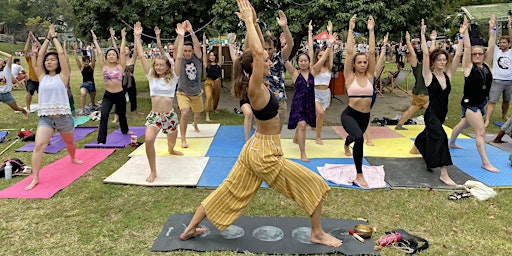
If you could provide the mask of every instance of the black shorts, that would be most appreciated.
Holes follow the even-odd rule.
[[[36,90],[37,91],[38,91],[39,83],[38,81],[34,81],[29,79],[27,81],[26,87],[26,91],[30,93],[32,96]]]

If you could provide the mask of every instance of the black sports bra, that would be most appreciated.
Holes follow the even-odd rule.
[[[264,108],[260,110],[256,110],[251,107],[252,111],[254,115],[257,119],[262,121],[271,119],[275,117],[278,114],[279,104],[277,99],[271,91],[269,89],[270,98],[268,103],[267,104]]]

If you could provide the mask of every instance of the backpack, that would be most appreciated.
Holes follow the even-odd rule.
[[[11,163],[12,167],[12,172],[14,176],[14,174],[22,171],[25,165],[24,164],[20,159],[16,158],[12,158],[10,159],[6,159],[0,166],[0,178],[1,178],[5,177],[5,173],[4,169],[7,161],[8,161]]]

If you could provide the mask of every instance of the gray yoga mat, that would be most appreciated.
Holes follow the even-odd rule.
[[[362,221],[337,219],[322,219],[322,225],[325,231],[343,240],[343,245],[337,248],[309,243],[310,225],[309,218],[256,217],[241,217],[232,225],[222,232],[215,228],[206,218],[200,225],[208,230],[204,235],[184,241],[180,240],[179,236],[192,218],[192,214],[175,214],[170,217],[152,247],[152,251],[160,252],[178,250],[190,250],[203,252],[210,251],[227,251],[274,254],[303,254],[342,253],[346,255],[379,255],[378,251],[374,250],[375,242],[370,238],[363,243],[359,242],[347,232],[357,224],[363,223]]]
[[[439,180],[440,172],[440,168],[434,168],[433,171],[428,171],[423,158],[402,158],[380,157],[364,157],[371,165],[383,165],[385,173],[385,181],[392,187],[415,188],[424,188],[447,189],[456,189],[456,187],[448,186]],[[452,165],[447,167],[450,177],[458,184],[462,185],[468,180],[478,180],[464,172],[455,165]]]
[[[321,137],[323,139],[342,139],[342,137],[330,126],[324,126],[322,130]],[[294,137],[295,133],[295,129],[291,130],[287,129],[287,125],[283,125],[281,132],[281,138],[284,139],[291,139]],[[312,130],[309,126],[306,129],[306,139],[316,140],[316,130]]]

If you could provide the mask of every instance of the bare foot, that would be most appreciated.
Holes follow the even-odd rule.
[[[182,152],[174,150],[175,149],[169,149],[168,152],[172,155],[183,156],[184,154]]]
[[[502,116],[503,121],[504,120],[508,120],[510,118],[508,117],[505,115],[506,116]]]
[[[115,123],[119,122],[117,121],[119,120],[114,119],[110,122]]]
[[[464,149],[464,147],[457,145],[453,143],[449,143],[449,147],[455,149]]]
[[[489,125],[490,121],[489,120],[485,120],[484,125],[484,127],[487,127]]]
[[[71,163],[77,164],[81,164],[85,163],[81,160],[75,158],[71,160],[73,162]]]
[[[157,173],[150,173],[150,174],[146,180],[147,182],[152,183],[155,179],[157,175],[155,174]]]
[[[207,122],[211,122],[211,119],[210,118],[206,118],[205,121]]]
[[[457,184],[447,175],[443,176],[442,174],[439,179],[444,183],[449,186],[457,186]]]
[[[316,138],[316,144],[321,145],[323,145],[322,139],[320,138]]]
[[[344,149],[346,157],[347,156],[352,156],[352,152],[350,150],[349,146],[344,145]]]
[[[507,142],[500,139],[495,139],[494,138],[493,143],[507,143]]]
[[[135,133],[132,131],[128,131],[127,134],[132,135]]]
[[[199,236],[203,234],[207,231],[206,228],[195,228],[195,229],[187,231],[186,229],[180,236],[180,239],[184,241],[185,240]]]
[[[27,120],[28,118],[28,112],[24,109],[21,110],[23,114],[23,120]]]
[[[368,146],[375,146],[372,140],[367,140],[366,143]]]
[[[33,188],[38,184],[38,180],[37,179],[33,179],[31,183],[25,187],[25,190],[29,190]]]
[[[182,140],[181,147],[184,148],[188,148],[188,144],[187,144],[186,140]]]
[[[301,161],[306,162],[310,162],[310,159],[305,156],[302,156],[301,159]]]
[[[490,172],[498,173],[501,171],[492,165],[493,164],[488,163],[490,164],[482,165],[481,167],[486,170]]]
[[[359,187],[367,188],[369,187],[362,173],[358,173],[355,180],[356,181],[356,185],[361,186]]]
[[[193,125],[194,128],[196,133],[199,133],[200,131],[198,128],[198,124],[194,122]]]
[[[342,241],[336,238],[329,234],[322,231],[322,233],[318,234],[313,234],[313,232],[311,232],[310,238],[310,242],[318,244],[321,244],[333,247],[338,247],[342,245],[343,243]]]
[[[420,154],[419,150],[416,148],[417,147],[413,145],[413,146],[410,151],[410,154]]]
[[[298,142],[296,137],[293,138],[293,143],[298,144]]]

